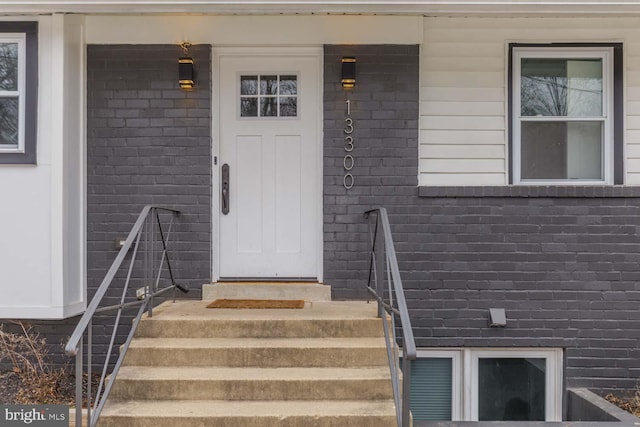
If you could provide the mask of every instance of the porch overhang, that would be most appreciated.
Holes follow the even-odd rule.
[[[636,14],[640,15],[640,2],[636,0],[620,0],[616,1],[600,0],[589,1],[579,0],[496,0],[489,1],[473,0],[416,0],[412,1],[394,0],[366,0],[346,2],[342,0],[205,0],[18,0],[4,0],[0,6],[0,14],[43,13],[105,13],[112,14],[153,13],[252,14],[307,14],[316,13],[339,14],[391,14],[436,16],[477,15],[525,16],[540,15],[605,15],[610,16]]]

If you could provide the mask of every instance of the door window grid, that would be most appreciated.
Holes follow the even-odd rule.
[[[263,117],[298,117],[298,97],[297,76],[290,74],[252,74],[252,75],[240,75],[240,117],[252,118]]]

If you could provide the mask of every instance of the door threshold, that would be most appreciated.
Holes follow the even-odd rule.
[[[280,282],[313,283],[318,283],[318,278],[300,277],[275,277],[271,278],[259,277],[254,278],[250,277],[235,278],[233,277],[220,277],[217,282],[234,283],[276,283]]]

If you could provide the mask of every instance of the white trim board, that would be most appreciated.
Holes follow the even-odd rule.
[[[263,46],[270,45],[293,46],[306,46],[328,44],[420,44],[423,40],[423,19],[419,16],[257,16],[196,16],[190,15],[156,16],[133,15],[129,16],[87,16],[87,44],[176,44],[187,39],[194,44],[211,44],[219,46]]]
[[[520,14],[582,14],[611,14],[640,14],[640,5],[634,0],[619,0],[615,1],[599,0],[586,1],[582,0],[545,1],[533,0],[494,0],[490,1],[472,0],[397,0],[363,0],[348,2],[341,0],[326,0],[322,1],[310,0],[177,0],[169,1],[157,0],[57,0],[3,0],[2,13],[159,13],[276,14],[333,13],[337,14],[368,13],[427,15],[499,14],[509,16]]]

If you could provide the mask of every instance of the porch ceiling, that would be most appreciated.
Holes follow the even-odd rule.
[[[478,0],[359,0],[347,2],[343,0],[25,0],[3,0],[0,6],[0,14],[45,13],[106,13],[110,14],[155,13],[223,14],[390,14],[439,16],[440,15],[502,15],[506,16],[559,15],[619,15],[640,14],[640,0],[619,0],[615,1],[603,0],[586,1],[582,0],[494,0],[490,1]]]

